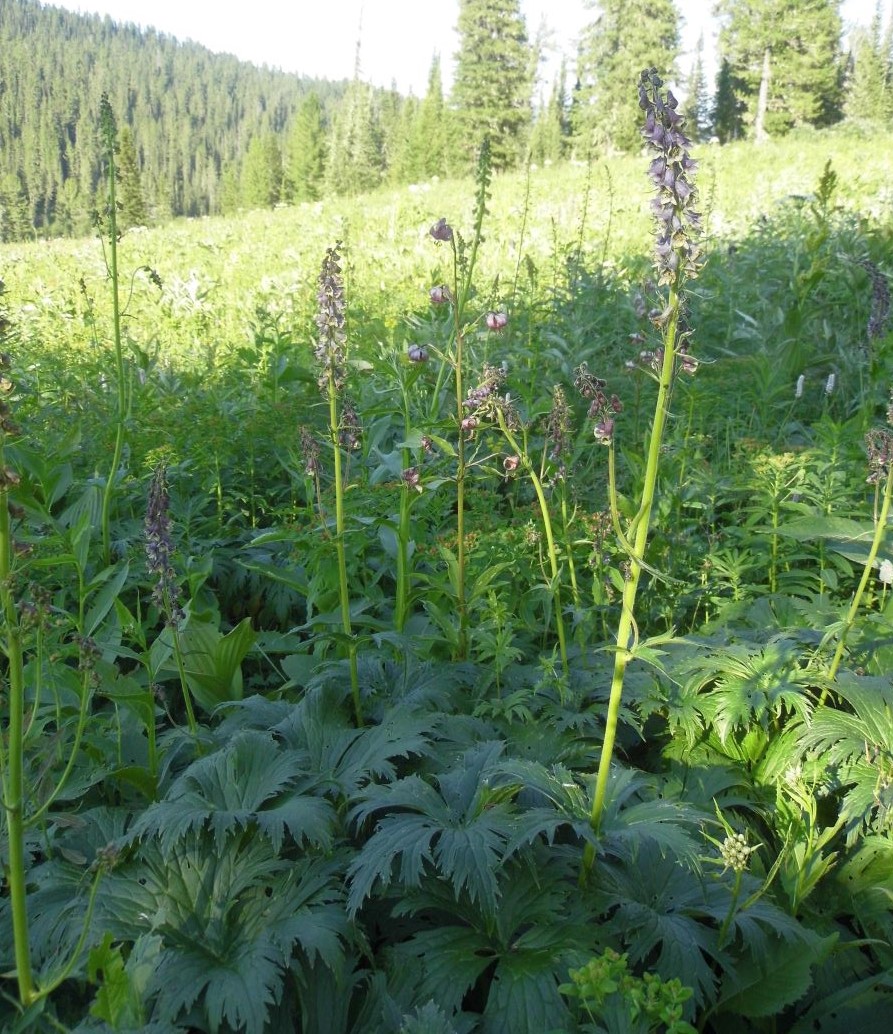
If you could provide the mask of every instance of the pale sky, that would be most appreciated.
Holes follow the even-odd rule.
[[[181,40],[191,39],[214,51],[231,53],[242,59],[296,73],[334,80],[353,77],[357,38],[361,34],[361,77],[377,86],[388,87],[394,82],[399,90],[423,97],[434,52],[441,54],[445,89],[449,90],[453,54],[457,48],[455,30],[459,0],[227,0],[52,0],[54,4],[85,13],[109,14],[113,19],[156,29]],[[594,17],[587,0],[520,0],[530,36],[534,36],[543,18],[554,34],[555,49],[541,76],[548,85],[554,75],[562,52],[572,59],[579,30]],[[714,0],[676,0],[684,20],[681,71],[689,71],[691,53],[702,30],[709,50],[713,33],[710,16]],[[840,9],[847,25],[870,23],[876,0],[844,0]]]

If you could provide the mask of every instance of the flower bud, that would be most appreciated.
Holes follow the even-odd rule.
[[[440,218],[429,230],[430,235],[435,241],[447,242],[452,240],[453,236],[453,231],[444,218]]]
[[[422,346],[417,344],[412,344],[407,351],[407,358],[414,363],[423,363],[428,361],[429,355],[427,349]]]
[[[447,285],[437,285],[431,288],[429,292],[429,298],[432,304],[438,305],[446,303],[451,300],[451,294]]]
[[[506,313],[502,311],[489,311],[486,316],[486,326],[492,331],[500,331],[506,327],[508,322],[508,317]]]

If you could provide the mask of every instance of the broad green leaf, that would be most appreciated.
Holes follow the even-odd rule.
[[[795,1003],[806,994],[812,983],[811,969],[832,947],[837,937],[832,937],[810,944],[801,940],[787,941],[773,941],[771,954],[760,962],[748,957],[739,959],[733,969],[728,971],[720,989],[720,1003],[718,1009],[719,1013],[730,1013],[752,1019],[778,1015],[788,1006]]]
[[[94,634],[114,604],[129,574],[129,564],[125,562],[117,570],[113,567],[107,568],[94,579],[91,587],[95,588],[104,582],[86,617],[84,634],[90,637]]]

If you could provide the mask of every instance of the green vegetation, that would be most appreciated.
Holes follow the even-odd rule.
[[[688,146],[671,100],[647,77],[638,109],[652,153],[493,174],[485,146],[474,178],[404,187],[123,232],[127,142],[103,102],[99,237],[0,246],[0,864],[0,1029],[14,1031],[367,1034],[576,1034],[637,1032],[797,1034],[884,1028],[893,1007],[893,726],[893,565],[888,524],[893,487],[890,134],[844,127],[797,131],[766,143]]]

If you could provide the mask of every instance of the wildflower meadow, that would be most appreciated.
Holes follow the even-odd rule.
[[[107,179],[93,238],[0,245],[0,645],[0,861],[0,1030],[243,1034],[716,1034],[887,1031],[893,1007],[893,547],[888,535],[893,484],[893,210],[888,135],[847,126],[758,144],[692,145],[672,94],[651,69],[637,83],[642,153],[497,173],[485,144],[474,177],[119,233],[116,114],[105,100],[99,133]]]

